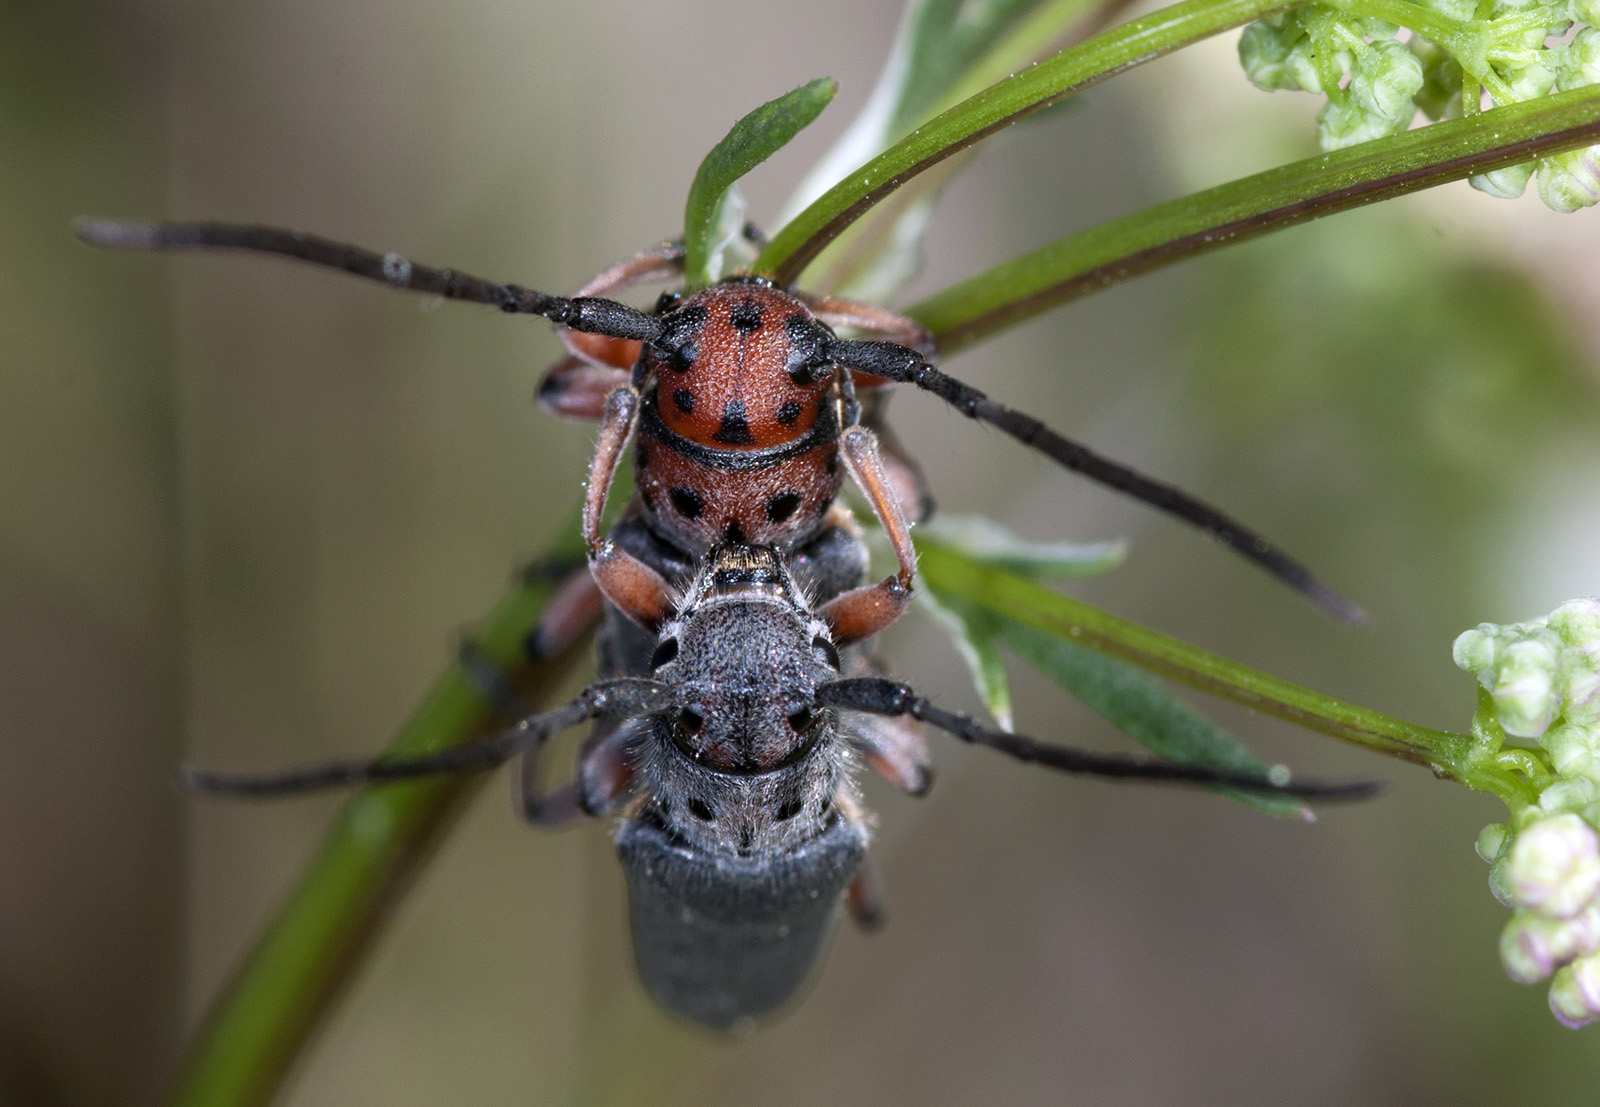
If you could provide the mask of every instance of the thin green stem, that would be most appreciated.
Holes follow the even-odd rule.
[[[429,780],[368,789],[352,797],[259,941],[214,1003],[196,1034],[168,1102],[173,1107],[260,1107],[271,1101],[294,1064],[365,959],[389,909],[405,891],[482,777]],[[578,645],[537,664],[526,659],[521,645],[556,587],[555,573],[530,574],[498,603],[474,641],[482,655],[502,670],[531,704],[539,701],[583,650]],[[484,694],[458,666],[443,675],[387,751],[399,756],[435,751],[474,739],[496,723]],[[575,516],[564,524],[548,555],[550,565],[584,565]]]
[[[1600,141],[1600,86],[1593,86],[1425,127],[1286,165],[1099,224],[988,270],[913,306],[909,313],[929,328],[946,354],[1057,305],[1213,249],[1326,215]]]
[[[1283,0],[1188,0],[1094,36],[992,86],[931,120],[841,181],[784,227],[756,260],[754,270],[783,284],[794,284],[808,265],[842,230],[907,181],[990,134],[1116,74],[1200,40],[1293,6]]]
[[[1427,767],[1438,775],[1499,796],[1509,804],[1529,802],[1528,783],[1505,771],[1490,771],[1479,745],[1471,736],[1424,727],[1319,693],[1107,613],[999,569],[987,567],[937,542],[924,539],[918,542],[920,571],[929,588],[950,593],[1015,621],[1125,660],[1157,675],[1376,752]]]

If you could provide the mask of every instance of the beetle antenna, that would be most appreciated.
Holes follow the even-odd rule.
[[[439,269],[415,263],[396,253],[380,253],[313,234],[263,226],[217,222],[125,222],[82,218],[73,225],[76,235],[87,244],[109,248],[147,250],[192,249],[238,250],[280,255],[349,273],[399,288],[497,307],[508,313],[537,315],[573,330],[619,338],[648,341],[658,336],[662,326],[653,316],[616,302],[600,298],[552,296],[516,285],[496,283],[452,269]]]
[[[1345,623],[1361,625],[1367,619],[1362,609],[1317,579],[1303,565],[1242,524],[1175,487],[1143,475],[1053,431],[1042,422],[988,398],[986,394],[943,373],[915,351],[892,341],[836,340],[827,347],[826,356],[849,369],[911,384],[938,396],[968,416],[992,426],[1044,454],[1066,468],[1177,517],[1205,531]]]
[[[179,770],[179,783],[185,790],[205,794],[259,798],[283,796],[428,776],[493,769],[519,753],[537,748],[557,733],[590,719],[627,718],[669,710],[675,701],[670,689],[660,682],[639,678],[619,678],[590,685],[572,701],[552,711],[528,717],[514,726],[480,741],[417,757],[329,763],[258,774],[217,772],[186,766]]]
[[[877,676],[835,680],[818,687],[818,696],[825,705],[882,716],[907,716],[937,727],[968,743],[989,747],[1017,759],[1069,773],[1111,780],[1155,782],[1224,787],[1254,794],[1323,802],[1363,800],[1374,796],[1383,788],[1379,781],[1359,781],[1336,783],[1282,781],[1258,774],[1175,763],[1164,759],[1094,752],[1040,743],[1030,738],[986,727],[974,718],[937,707],[905,684]]]

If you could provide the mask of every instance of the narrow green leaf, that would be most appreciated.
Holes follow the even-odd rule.
[[[864,108],[828,153],[805,175],[774,225],[781,227],[844,177],[922,123],[999,80],[1039,60],[1101,10],[1112,10],[1125,0],[911,0],[882,74]],[[889,303],[921,268],[921,243],[940,192],[964,159],[954,158],[897,192],[893,203],[878,206],[840,235],[807,271],[806,287],[868,302]]]
[[[1294,5],[1284,0],[1188,0],[1104,32],[997,83],[939,115],[842,180],[782,228],[757,259],[754,270],[787,285],[795,283],[812,260],[846,227],[906,182],[980,139],[1110,76],[1191,43]]]
[[[1146,671],[1356,745],[1428,767],[1437,773],[1476,787],[1481,783],[1473,763],[1473,740],[1468,736],[1421,727],[1314,691],[1115,616],[1016,575],[981,564],[940,543],[918,537],[919,571],[925,587],[966,600],[992,613],[1133,664]],[[1515,784],[1492,782],[1497,795]]]
[[[918,537],[931,539],[956,550],[982,564],[1004,569],[1036,580],[1062,580],[1081,579],[1104,574],[1122,563],[1126,554],[1125,545],[1119,541],[1090,543],[1032,542],[1022,539],[1007,528],[982,516],[941,514],[918,527]]]
[[[1013,724],[1013,709],[1009,678],[996,640],[997,618],[954,595],[943,595],[925,587],[915,594],[915,601],[950,635],[952,643],[967,666],[975,687],[986,708],[1004,731],[1011,731]]]
[[[1160,682],[1125,663],[1037,629],[1000,617],[994,617],[993,628],[1017,653],[1127,735],[1161,757],[1181,764],[1266,775],[1269,767],[1232,736],[1170,693]],[[1250,794],[1219,787],[1216,791],[1264,812],[1281,816],[1304,816],[1309,812],[1303,803],[1291,799]]]
[[[910,312],[932,331],[945,354],[1061,303],[1192,256],[1325,215],[1600,141],[1600,85],[1554,96],[1494,109],[1469,118],[1443,122],[1289,164],[1100,224],[995,267],[917,304]]]
[[[716,278],[712,270],[717,243],[712,241],[720,210],[731,186],[787,143],[815,118],[836,94],[839,85],[830,78],[819,78],[763,105],[741,118],[701,163],[689,193],[685,211],[685,266],[687,286],[692,289],[707,286]]]

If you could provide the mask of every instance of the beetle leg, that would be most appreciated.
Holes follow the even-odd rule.
[[[820,320],[832,327],[846,326],[873,334],[913,349],[929,357],[935,353],[935,345],[931,334],[921,323],[907,316],[877,306],[829,296],[802,296],[802,299]],[[605,293],[584,291],[585,295],[605,295]]]
[[[551,792],[543,792],[540,780],[540,749],[532,749],[523,755],[515,783],[517,808],[529,822],[543,826],[555,826],[606,813],[628,794],[634,769],[627,753],[637,732],[625,720],[603,720],[596,723],[580,749],[576,779]]]
[[[539,622],[525,639],[524,648],[529,659],[540,660],[560,652],[579,638],[600,615],[603,607],[603,595],[588,568],[584,566],[567,576],[548,603]]]
[[[853,921],[863,932],[872,933],[882,928],[887,920],[881,887],[868,861],[863,861],[847,888],[845,898],[846,907]]]
[[[672,588],[658,572],[626,552],[600,532],[610,487],[625,449],[634,433],[641,404],[639,393],[631,386],[615,389],[606,400],[605,416],[588,479],[583,515],[583,535],[588,551],[588,566],[599,588],[620,611],[636,622],[649,628],[657,625],[671,613],[677,598]]]
[[[907,522],[914,525],[929,520],[935,509],[935,503],[921,466],[909,452],[886,419],[886,408],[890,395],[887,391],[866,391],[859,394],[862,412],[862,423],[873,431],[877,438],[884,473]]]
[[[847,427],[839,438],[839,449],[849,473],[865,495],[894,550],[899,571],[879,582],[847,591],[822,606],[817,614],[829,625],[836,643],[847,644],[868,638],[892,624],[908,607],[915,570],[915,552],[900,504],[883,469],[874,434],[858,425]]]
[[[541,381],[536,394],[537,401],[544,410],[564,420],[597,421],[604,417],[606,399],[612,391],[627,384],[629,379],[629,369],[596,365],[578,355],[569,355],[550,368]]]
[[[857,716],[850,718],[848,736],[851,744],[878,775],[897,788],[915,797],[923,797],[931,788],[934,776],[926,740],[921,728],[908,720],[867,716]]]

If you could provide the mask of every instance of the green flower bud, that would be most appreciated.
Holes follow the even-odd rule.
[[[1546,732],[1539,743],[1549,752],[1552,765],[1561,777],[1600,779],[1600,728],[1574,723],[1564,723]]]
[[[1572,18],[1592,26],[1600,26],[1600,0],[1573,0],[1571,7]]]
[[[1520,102],[1538,98],[1546,95],[1555,87],[1556,75],[1548,68],[1537,61],[1524,66],[1508,69],[1504,75],[1516,101]],[[1541,30],[1534,32],[1542,43],[1544,35]]]
[[[1537,168],[1537,162],[1526,162],[1470,177],[1468,182],[1473,188],[1497,198],[1506,199],[1514,199],[1521,196]]]
[[[1368,112],[1389,122],[1396,133],[1408,126],[1416,111],[1414,96],[1422,87],[1424,81],[1422,61],[1403,45],[1393,41],[1379,41],[1358,55],[1353,66],[1348,92],[1350,98]]]
[[[1493,688],[1492,672],[1500,649],[1500,627],[1490,623],[1481,623],[1476,628],[1460,633],[1452,645],[1452,658],[1458,668],[1476,674],[1485,688]]]
[[[1576,1029],[1600,1019],[1600,956],[1591,955],[1580,959],[1556,973],[1550,989],[1549,1001],[1552,1012],[1561,1023],[1571,1029]]]
[[[1539,809],[1549,815],[1572,814],[1593,825],[1600,825],[1600,782],[1588,777],[1576,777],[1569,779],[1560,779],[1545,788],[1539,795]]]
[[[1511,979],[1521,984],[1531,984],[1549,977],[1554,971],[1578,958],[1600,951],[1600,902],[1592,902],[1570,919],[1556,920],[1535,912],[1517,911],[1501,933],[1500,950],[1502,964]]]
[[[1548,625],[1563,640],[1563,650],[1559,678],[1563,717],[1569,722],[1590,725],[1600,724],[1600,599],[1592,597],[1566,602],[1549,615]]]
[[[1500,856],[1507,837],[1507,826],[1503,824],[1490,824],[1481,831],[1475,844],[1475,850],[1485,862],[1493,864]]]
[[[1559,636],[1564,646],[1571,650],[1580,651],[1600,659],[1600,597],[1585,597],[1564,602],[1547,617],[1545,624]]]
[[[1293,47],[1281,25],[1275,27],[1264,21],[1259,21],[1245,27],[1239,40],[1238,51],[1241,64],[1249,80],[1259,88],[1268,91],[1303,87],[1288,70],[1287,62]]]
[[[1597,162],[1600,158],[1600,145],[1539,159],[1538,188],[1541,199],[1551,210],[1562,213],[1570,213],[1600,202],[1600,172],[1597,168]]]
[[[1416,104],[1431,121],[1448,116],[1460,115],[1462,90],[1462,69],[1450,54],[1430,41],[1418,36],[1411,39],[1406,47],[1422,62],[1423,84],[1414,97]]]
[[[1494,700],[1498,720],[1507,733],[1518,737],[1537,738],[1547,729],[1560,707],[1556,678],[1560,657],[1560,640],[1554,633],[1541,628],[1528,636],[1504,646],[1496,660],[1496,676],[1490,690]]]
[[[1510,882],[1510,863],[1508,854],[1502,854],[1491,866],[1488,881],[1489,888],[1496,901],[1503,906],[1514,908],[1517,906],[1515,895]]]
[[[1519,832],[1510,846],[1508,876],[1511,890],[1518,904],[1552,918],[1568,919],[1586,907],[1600,889],[1600,838],[1592,827],[1576,814],[1565,813],[1540,819]]]
[[[1557,52],[1559,89],[1566,91],[1600,82],[1600,32],[1591,26],[1581,30],[1571,43]]]

